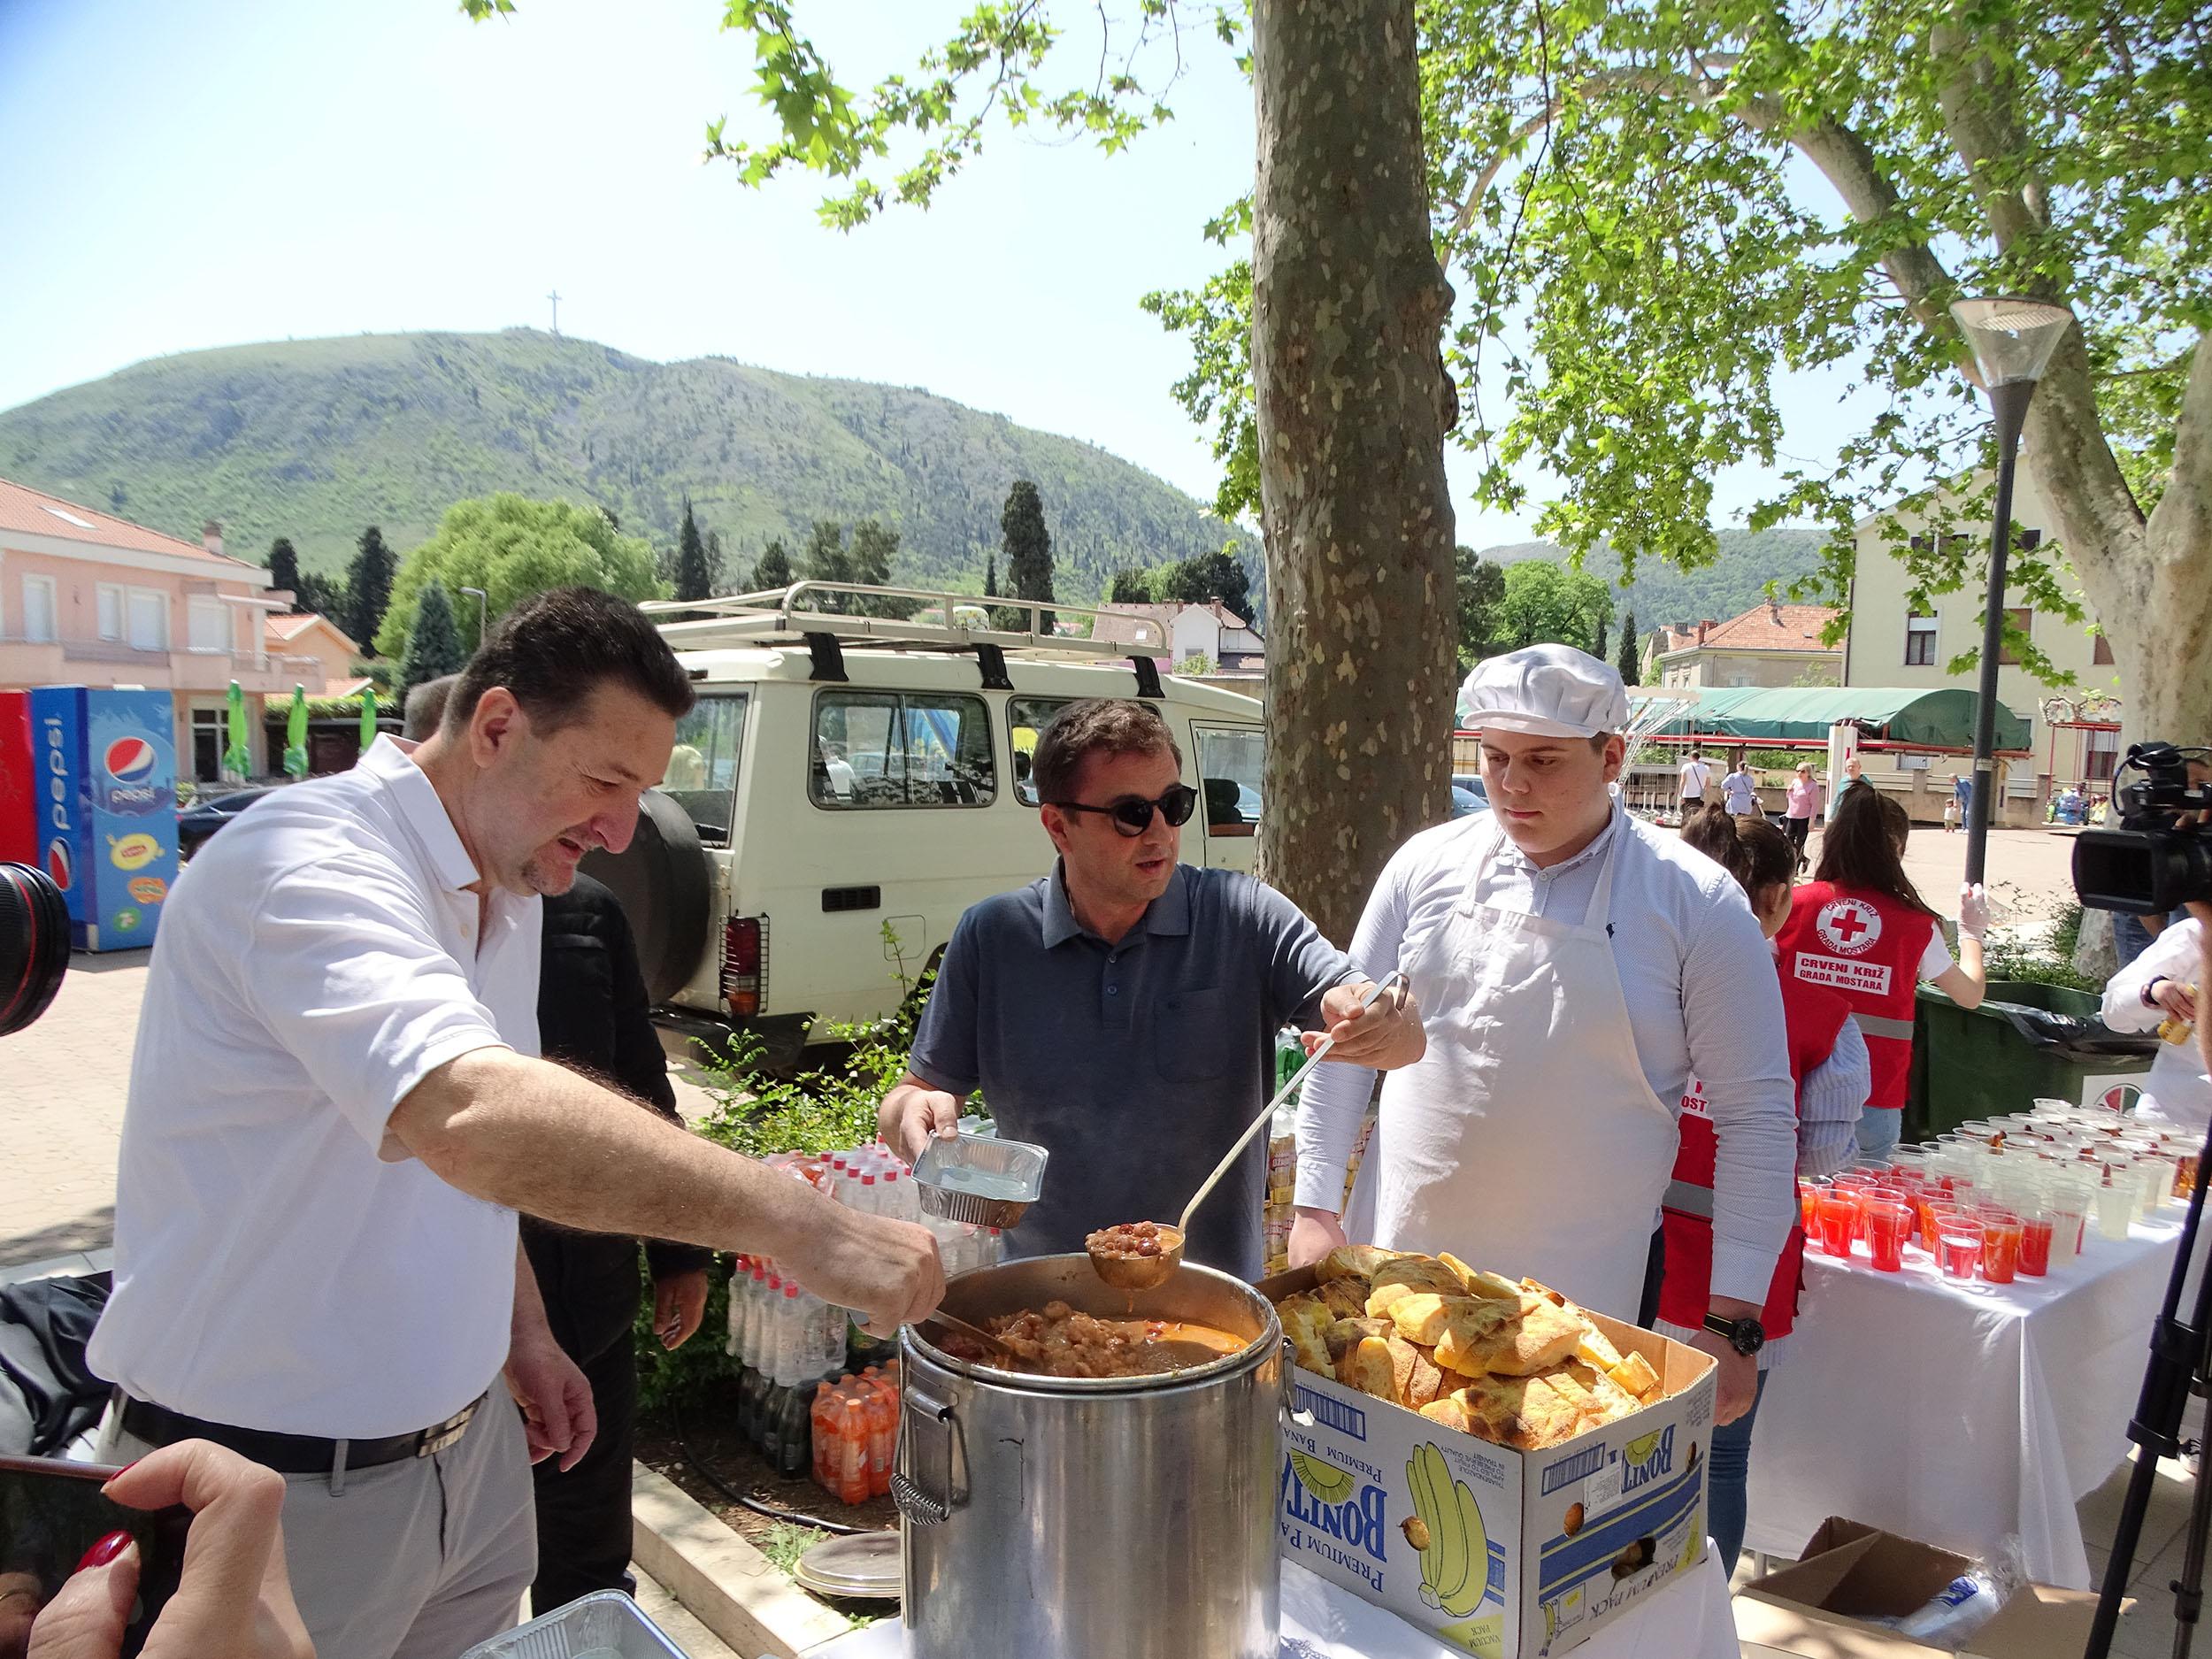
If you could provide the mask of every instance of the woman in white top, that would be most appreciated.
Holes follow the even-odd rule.
[[[1725,811],[1732,817],[1763,817],[1757,800],[1755,781],[1748,769],[1743,751],[1737,751],[1732,770],[1724,777],[1722,785]]]
[[[2145,951],[2108,981],[2102,1009],[2103,1021],[2116,1031],[2137,1032],[2153,1029],[2170,1018],[2183,1024],[2179,1041],[2162,1041],[2144,1083],[2146,1104],[2174,1122],[2200,1133],[2212,1122],[2212,1077],[2208,1077],[2205,1056],[2191,1029],[2202,1017],[2205,987],[2201,981],[2204,923],[2194,916],[2165,928]]]

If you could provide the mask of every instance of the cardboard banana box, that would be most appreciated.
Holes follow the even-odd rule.
[[[1445,1641],[1484,1659],[1541,1659],[1567,1652],[1702,1558],[1706,1547],[1706,1455],[1713,1427],[1716,1362],[1700,1351],[1615,1320],[1579,1311],[1626,1361],[1638,1356],[1655,1379],[1641,1405],[1576,1432],[1570,1425],[1540,1435],[1541,1449],[1521,1450],[1455,1427],[1453,1413],[1394,1404],[1379,1376],[1363,1389],[1303,1365],[1294,1371],[1296,1418],[1286,1425],[1279,1481],[1279,1529],[1283,1554]],[[1318,1289],[1314,1267],[1268,1278],[1257,1287],[1273,1302]],[[1358,1379],[1361,1339],[1339,1369]]]

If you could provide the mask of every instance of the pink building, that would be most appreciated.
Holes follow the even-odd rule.
[[[67,684],[167,690],[173,697],[180,775],[213,780],[221,752],[228,685],[237,680],[247,697],[250,729],[261,731],[265,698],[288,696],[295,682],[324,683],[324,664],[319,657],[270,645],[265,633],[264,615],[282,609],[265,569],[223,554],[219,527],[211,524],[198,546],[0,479],[0,689]]]
[[[268,615],[263,623],[267,650],[291,659],[312,658],[316,671],[298,675],[295,683],[303,684],[309,696],[334,698],[357,695],[373,682],[351,672],[362,652],[359,646],[326,618],[313,612]]]

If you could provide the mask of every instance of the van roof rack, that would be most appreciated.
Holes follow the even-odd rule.
[[[657,624],[661,634],[676,650],[804,644],[814,653],[816,679],[842,679],[842,646],[888,646],[979,656],[987,678],[1002,672],[1005,657],[1088,662],[1127,658],[1139,664],[1140,677],[1170,649],[1165,630],[1156,618],[1081,605],[968,595],[937,590],[805,580],[784,588],[692,601],[649,601],[639,607],[649,616],[672,618]],[[1100,641],[1041,632],[1045,614],[1098,618],[1110,616],[1133,635],[1127,641]],[[907,616],[858,614],[842,608],[847,597],[878,601],[876,611],[907,611]],[[1001,628],[987,625],[988,611],[1017,612],[1027,627]],[[987,626],[972,626],[957,619],[962,609],[986,612]],[[917,619],[933,610],[936,619]]]

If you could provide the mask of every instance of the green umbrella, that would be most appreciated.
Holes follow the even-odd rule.
[[[377,734],[377,698],[373,685],[363,687],[359,733],[361,749],[365,751],[373,745]]]
[[[251,769],[244,697],[240,683],[234,680],[228,687],[228,742],[222,757],[222,770],[242,782],[250,775]]]
[[[282,770],[294,778],[304,777],[310,768],[306,748],[308,713],[303,685],[296,684],[287,722],[287,745],[282,757]]]

